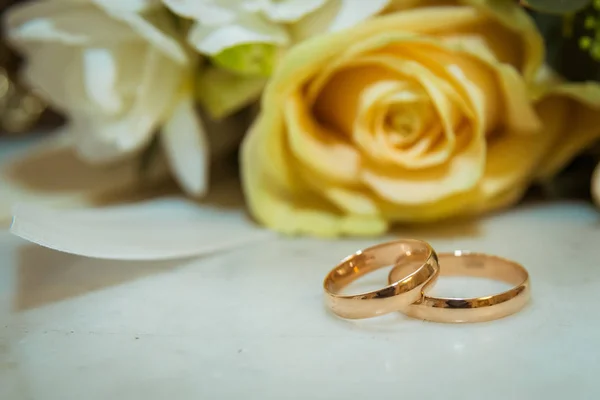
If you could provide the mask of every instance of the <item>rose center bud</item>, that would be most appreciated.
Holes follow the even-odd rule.
[[[420,98],[410,102],[396,103],[389,106],[385,120],[385,129],[388,135],[388,139],[390,143],[396,146],[405,146],[413,143],[420,138],[421,134],[430,126],[434,115],[432,107],[429,101]]]

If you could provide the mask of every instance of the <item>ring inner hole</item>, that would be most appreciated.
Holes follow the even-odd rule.
[[[498,294],[509,290],[515,286],[504,282],[486,278],[459,276],[441,276],[433,287],[426,292],[430,296],[438,297],[461,298],[474,298]]]
[[[445,253],[439,255],[440,275],[435,285],[427,290],[427,294],[432,297],[467,298],[481,297],[495,295],[509,290],[522,283],[526,278],[524,271],[516,264],[504,259],[484,255],[463,253],[459,255]],[[399,263],[390,275],[390,279],[396,279],[412,269],[418,262],[407,257],[404,263]]]

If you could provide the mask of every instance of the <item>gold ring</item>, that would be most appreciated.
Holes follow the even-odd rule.
[[[442,253],[438,254],[441,276],[465,276],[486,278],[506,282],[516,287],[502,293],[478,298],[448,298],[427,296],[426,291],[432,287],[432,281],[424,285],[422,298],[407,308],[400,310],[411,317],[429,321],[454,323],[463,322],[482,322],[501,318],[516,313],[526,305],[530,296],[530,285],[528,271],[518,263],[502,258],[485,254],[458,251],[451,253]],[[388,278],[390,282],[395,282],[397,278],[403,276],[410,267],[411,262],[403,262],[392,269]],[[415,260],[414,265],[419,261]]]
[[[367,318],[403,310],[421,298],[423,289],[426,284],[436,278],[439,272],[437,255],[429,244],[421,240],[403,239],[374,246],[358,252],[341,261],[324,279],[325,301],[328,307],[336,314],[341,317],[351,319]],[[393,275],[398,278],[391,281],[389,285],[381,289],[369,292],[357,294],[340,294],[342,289],[363,275],[386,266],[402,265],[404,259],[410,260],[411,271],[406,270],[403,276],[398,273]]]

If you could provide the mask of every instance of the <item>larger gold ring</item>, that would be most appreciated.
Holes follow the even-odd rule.
[[[358,252],[341,261],[327,276],[324,281],[325,302],[334,313],[341,317],[351,319],[367,318],[403,310],[420,299],[423,287],[437,277],[439,271],[437,256],[431,246],[424,241],[408,239],[403,239],[374,246]],[[365,293],[345,295],[340,293],[342,289],[360,277],[377,269],[388,266],[401,265],[404,259],[409,260],[410,270],[404,270],[404,275],[397,273],[389,285],[381,289]]]
[[[453,298],[433,297],[426,294],[427,290],[431,288],[431,281],[423,287],[423,297],[409,307],[401,310],[408,316],[428,321],[456,323],[461,322],[482,322],[501,318],[515,313],[523,308],[528,302],[530,295],[530,285],[528,271],[517,263],[506,259],[485,254],[456,251],[452,253],[438,253],[440,268],[440,276],[464,276],[488,278],[508,283],[515,286],[511,289],[499,294],[475,298]],[[418,264],[418,260],[414,261],[413,266],[405,260],[396,266],[389,274],[389,281],[394,282],[411,268]]]

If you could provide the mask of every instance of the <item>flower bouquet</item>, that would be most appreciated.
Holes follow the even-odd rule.
[[[17,4],[4,15],[4,28],[11,44],[26,60],[21,77],[50,104],[68,118],[67,141],[80,159],[98,169],[133,159],[147,169],[163,160],[183,192],[196,199],[210,193],[209,170],[212,162],[238,152],[241,184],[248,209],[258,223],[281,233],[336,237],[346,235],[381,235],[397,223],[417,223],[477,215],[515,205],[532,186],[557,187],[554,183],[580,156],[591,154],[600,135],[600,85],[595,81],[600,53],[600,36],[593,33],[600,24],[600,2],[579,1],[445,0],[47,0]],[[598,168],[591,185],[597,197],[600,189]],[[585,186],[589,191],[591,170],[587,168]],[[564,58],[574,50],[579,60]]]

